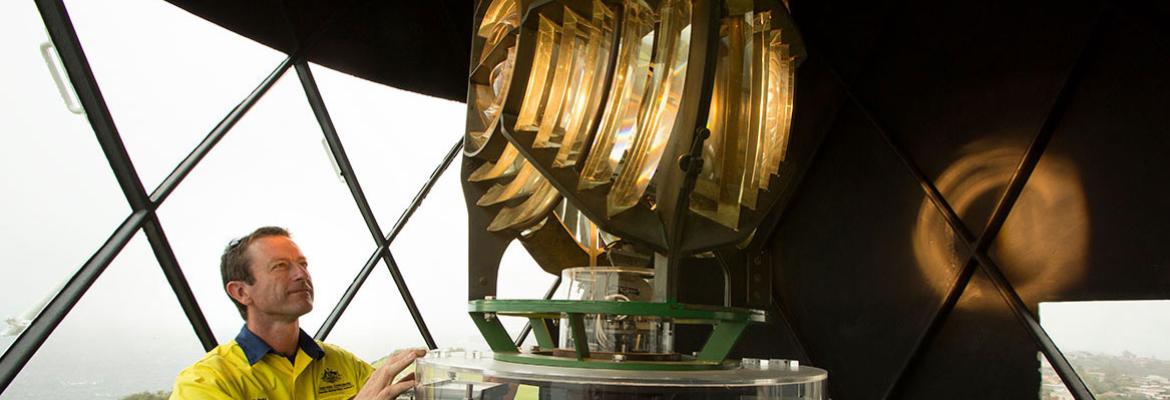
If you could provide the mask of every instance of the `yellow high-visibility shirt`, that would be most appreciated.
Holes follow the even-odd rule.
[[[271,348],[245,326],[234,341],[218,346],[193,365],[182,371],[176,380],[171,399],[234,399],[257,400],[314,399],[349,399],[356,395],[374,370],[369,364],[337,346],[314,340],[301,330],[298,350],[294,360],[272,352]]]

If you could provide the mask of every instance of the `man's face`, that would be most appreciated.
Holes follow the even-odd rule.
[[[313,296],[313,289],[307,261],[297,246],[290,238],[281,236],[270,236],[254,240],[246,250],[254,280],[253,284],[245,284],[243,289],[246,299],[241,301],[248,309],[249,315],[264,316],[279,320],[294,320],[312,310]]]

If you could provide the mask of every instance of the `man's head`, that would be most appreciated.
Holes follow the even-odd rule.
[[[312,310],[313,288],[306,259],[292,240],[288,231],[278,227],[261,227],[253,232],[230,243],[221,257],[221,273],[226,292],[236,305],[244,319],[248,319],[249,313],[258,313],[280,319],[296,319]]]

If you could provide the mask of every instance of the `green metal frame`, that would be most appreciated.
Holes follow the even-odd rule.
[[[731,367],[724,360],[747,327],[752,323],[767,322],[766,313],[760,310],[675,303],[553,300],[485,300],[473,300],[469,304],[469,314],[494,353],[494,358],[501,361],[548,366],[629,370],[705,370]],[[621,361],[590,358],[584,326],[584,316],[595,314],[660,317],[678,324],[709,324],[714,326],[712,334],[696,357],[684,356],[683,361]],[[556,345],[548,329],[549,321],[567,318],[574,345],[574,358],[537,354],[521,353],[499,321],[498,316],[528,317],[541,349],[555,349]]]

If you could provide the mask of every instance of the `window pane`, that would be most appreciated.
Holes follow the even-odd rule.
[[[465,106],[459,103],[405,91],[361,79],[313,64],[313,72],[352,165],[382,229],[387,233],[446,153],[463,135],[465,119]],[[450,168],[457,176],[458,164],[457,159]]]
[[[148,192],[154,189],[221,119],[285,58],[283,54],[211,23],[164,1],[131,0],[127,1],[67,1],[68,11],[126,147]]]
[[[467,216],[459,182],[458,165],[453,165],[440,179],[400,234],[391,245],[391,249],[423,317],[437,345],[441,348],[487,348],[467,312],[467,287],[468,283],[467,262]]]
[[[396,349],[420,347],[425,348],[426,344],[417,329],[384,263],[380,260],[339,320],[327,339],[328,342],[340,345],[366,361],[372,362],[392,353]],[[319,312],[327,315],[335,304],[318,304]],[[411,286],[412,294],[422,289]]]
[[[123,250],[62,322],[2,395],[3,399],[119,399],[129,394],[145,391],[169,391],[179,371],[198,360],[204,352],[164,277],[144,235],[139,233]]]
[[[345,184],[338,178],[321,142],[322,135],[294,72],[289,72],[272,88],[175,191],[159,212],[177,256],[217,338],[222,341],[234,338],[242,322],[234,306],[224,292],[219,269],[219,257],[230,240],[247,234],[261,226],[272,225],[287,227],[309,261],[315,289],[315,310],[301,319],[301,325],[308,332],[314,332],[374,249],[374,243]]]
[[[1147,301],[1109,301],[1043,302],[1039,304],[1041,324],[1069,361],[1093,394],[1099,398],[1156,399],[1170,395],[1170,343],[1165,339],[1170,333],[1170,301],[1164,300]],[[1044,356],[1039,354],[1041,361],[1041,399],[1069,399],[1073,398]]]
[[[0,117],[4,122],[2,133],[5,142],[0,147],[0,231],[0,293],[0,319],[12,318],[17,325],[36,317],[42,300],[56,293],[61,285],[77,270],[129,214],[130,210],[85,117],[68,111],[40,54],[40,45],[48,41],[40,16],[32,2],[0,2],[0,54],[4,54],[4,71],[0,76]],[[0,335],[0,353],[8,348],[15,338]],[[8,323],[0,323],[0,333],[15,333]]]
[[[438,347],[486,348],[486,344],[467,314],[468,257],[467,252],[467,213],[457,171],[455,166],[444,174],[391,247],[406,280]],[[540,270],[521,244],[514,242],[505,253],[501,265],[497,298],[541,298],[555,277]],[[526,320],[515,318],[501,318],[504,325],[513,336],[519,332]]]
[[[543,271],[519,241],[513,241],[503,255],[499,272],[497,291],[497,299],[542,299],[545,293],[557,277]],[[517,337],[527,320],[520,318],[501,318],[501,321],[513,338]],[[560,225],[551,220],[541,229],[561,229]]]

